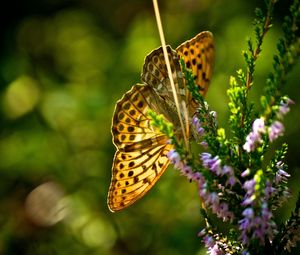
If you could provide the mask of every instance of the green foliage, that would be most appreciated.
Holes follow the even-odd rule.
[[[186,81],[186,83],[187,87],[191,93],[193,98],[199,105],[198,109],[197,110],[197,114],[196,114],[199,119],[202,124],[203,122],[203,127],[205,131],[205,135],[204,140],[209,144],[210,148],[216,152],[217,155],[220,149],[220,144],[218,140],[219,135],[218,134],[218,124],[216,120],[215,112],[211,111],[211,110],[201,94],[200,94],[198,86],[195,83],[194,77],[191,71],[192,70],[187,69],[183,60],[181,58],[181,65]]]
[[[174,139],[173,124],[169,122],[166,121],[164,116],[161,114],[157,114],[153,111],[150,108],[148,111],[148,115],[150,116],[152,120],[151,121],[151,125],[158,128],[161,132],[167,136],[172,140]]]
[[[278,244],[277,251],[281,252],[285,250],[289,252],[296,247],[298,241],[299,242],[300,241],[299,234],[300,211],[300,193],[299,193],[295,208],[290,217],[285,223],[280,226],[280,230],[274,241]]]
[[[265,89],[265,95],[261,99],[262,106],[266,116],[270,116],[272,119],[274,115],[274,111],[272,111],[272,106],[280,104],[281,98],[281,94],[284,86],[286,82],[287,75],[292,69],[295,65],[300,53],[300,41],[296,34],[298,30],[297,22],[299,24],[300,6],[300,2],[295,0],[290,8],[291,15],[285,17],[284,22],[282,26],[283,34],[283,38],[281,38],[277,44],[277,48],[278,52],[273,58],[273,70],[268,76]]]

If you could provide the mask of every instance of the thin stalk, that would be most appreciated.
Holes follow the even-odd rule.
[[[184,140],[186,145],[186,148],[188,148],[188,142],[185,128],[180,111],[180,107],[173,78],[170,64],[167,52],[165,39],[162,24],[158,5],[157,0],[153,0],[154,11],[155,13],[158,29],[162,46],[164,56],[168,73],[169,78],[171,87],[172,89],[174,100],[178,114],[179,119],[183,135]]]

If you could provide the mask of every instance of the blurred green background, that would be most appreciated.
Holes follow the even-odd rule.
[[[110,255],[125,254],[206,254],[197,235],[204,224],[199,212],[200,206],[196,187],[170,167],[152,191],[133,206],[121,212],[113,214],[107,208],[106,197],[110,181],[112,160],[115,149],[111,141],[110,125],[115,103],[134,84],[140,81],[140,74],[144,58],[149,52],[160,44],[151,0],[100,0],[36,0],[20,1],[14,0],[1,7],[0,76],[1,109],[0,128],[0,255],[21,254],[98,254]],[[159,1],[167,42],[174,47],[204,30],[213,31],[216,43],[216,61],[213,79],[207,98],[212,108],[217,111],[220,124],[227,127],[226,119],[228,115],[226,91],[230,75],[243,66],[241,50],[246,48],[245,38],[251,34],[254,8],[262,5],[262,1],[214,0],[183,0],[169,1]],[[289,184],[294,195],[299,191],[300,107],[299,87],[300,69],[299,63],[290,75],[285,91],[296,103],[286,118],[286,136],[277,142],[287,141],[289,145],[288,163],[292,176]],[[276,39],[280,37],[280,25],[290,1],[281,1],[277,7],[275,25],[267,37],[263,47],[262,58],[257,62],[256,82],[251,96],[257,103],[267,75],[271,68]],[[293,196],[276,215],[278,222],[283,222],[289,215],[295,203]],[[299,254],[300,250],[294,250],[292,254]]]

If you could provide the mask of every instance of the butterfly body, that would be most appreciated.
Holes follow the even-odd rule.
[[[146,58],[141,77],[143,84],[135,84],[117,103],[114,113],[112,127],[113,141],[117,149],[114,157],[112,171],[112,177],[108,195],[108,206],[111,211],[117,211],[127,207],[147,193],[154,185],[169,165],[167,154],[173,147],[168,141],[168,137],[151,125],[151,120],[148,114],[150,109],[158,114],[162,114],[169,122],[171,122],[180,135],[180,127],[178,114],[176,108],[164,57],[162,47],[151,52]],[[202,32],[193,39],[182,44],[174,51],[170,46],[166,46],[170,63],[177,96],[180,103],[184,103],[189,114],[188,116],[182,115],[185,119],[193,115],[196,108],[196,104],[187,89],[179,61],[181,56],[185,61],[187,67],[193,71],[200,91],[205,95],[211,75],[214,56],[212,36],[210,32]]]

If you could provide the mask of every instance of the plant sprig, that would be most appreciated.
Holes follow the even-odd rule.
[[[285,19],[283,26],[283,35],[277,45],[278,52],[273,58],[273,71],[269,74],[265,88],[266,93],[261,98],[261,108],[255,106],[249,99],[249,93],[255,82],[255,74],[256,63],[260,55],[265,37],[272,26],[273,20],[274,7],[277,0],[265,0],[265,11],[256,8],[255,14],[254,29],[255,39],[247,39],[247,50],[243,53],[246,64],[246,70],[239,69],[235,76],[231,76],[227,93],[229,100],[229,122],[231,135],[227,138],[226,130],[218,124],[216,112],[212,111],[200,92],[192,73],[181,60],[182,71],[185,78],[186,85],[194,100],[199,106],[192,121],[192,129],[197,142],[202,145],[202,153],[196,158],[174,134],[173,126],[167,123],[164,118],[149,111],[152,121],[152,125],[159,128],[161,132],[168,136],[174,148],[168,157],[177,169],[190,180],[196,182],[200,199],[202,203],[202,214],[206,221],[206,228],[199,233],[211,254],[240,254],[247,255],[278,254],[295,246],[300,239],[299,231],[300,219],[300,194],[296,207],[289,220],[278,229],[272,213],[290,196],[287,184],[289,178],[288,167],[284,162],[288,146],[284,143],[274,154],[270,161],[266,162],[265,154],[269,151],[271,143],[284,133],[284,127],[281,121],[283,117],[289,110],[289,105],[293,103],[288,97],[282,94],[282,88],[286,83],[287,74],[291,71],[300,55],[300,39],[296,35],[300,21],[300,0],[295,0],[291,6],[290,13]],[[230,232],[224,233],[216,227],[212,227],[212,214],[229,223]]]

